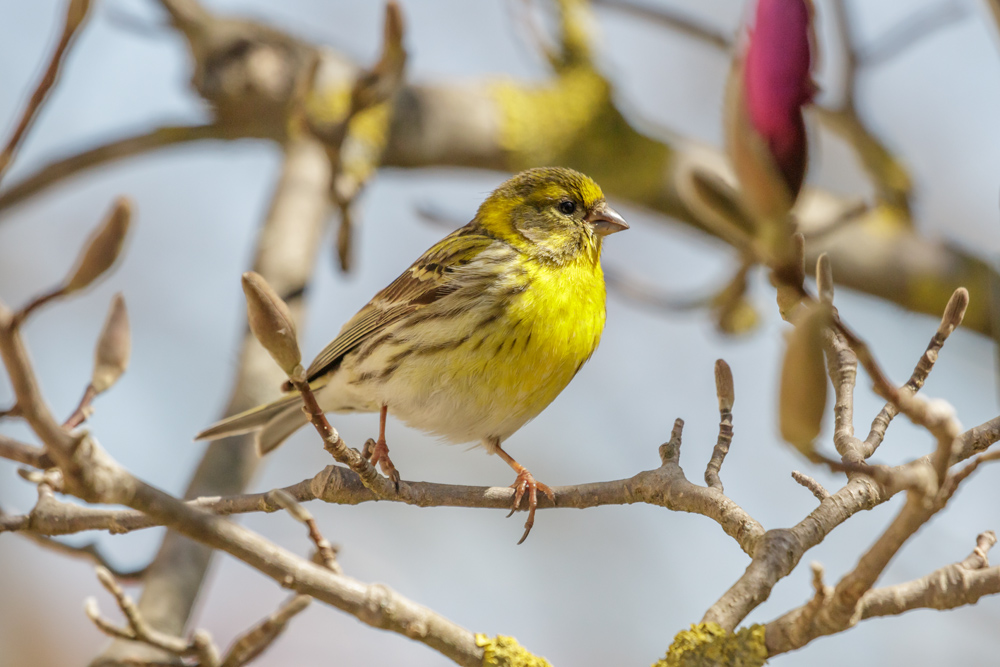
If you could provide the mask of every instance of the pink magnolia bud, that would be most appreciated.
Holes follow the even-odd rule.
[[[750,123],[766,142],[793,198],[797,195],[803,180],[806,164],[807,147],[802,107],[811,100],[815,90],[811,77],[811,4],[804,0],[758,0],[755,23],[750,33],[743,75],[744,97]]]

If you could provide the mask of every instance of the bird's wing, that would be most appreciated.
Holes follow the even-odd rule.
[[[306,374],[310,382],[336,368],[346,354],[393,323],[455,291],[460,285],[456,279],[455,269],[470,262],[492,244],[500,242],[494,238],[484,234],[478,226],[471,223],[449,235],[430,248],[402,274],[379,293],[350,320],[346,323],[336,338],[323,349],[310,365]]]

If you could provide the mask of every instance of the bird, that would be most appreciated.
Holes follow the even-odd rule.
[[[520,545],[533,527],[538,492],[554,500],[554,493],[504,450],[501,443],[548,406],[589,360],[600,342],[606,319],[606,289],[600,261],[603,237],[630,228],[622,216],[609,206],[600,187],[588,176],[564,167],[544,167],[525,170],[506,180],[484,200],[473,219],[432,246],[349,320],[306,370],[306,377],[324,413],[380,412],[379,438],[362,453],[399,487],[400,476],[389,456],[385,433],[389,411],[408,425],[456,444],[475,443],[504,460],[516,473],[511,515],[527,496],[528,516]],[[256,431],[258,450],[264,455],[308,422],[301,396],[286,382],[284,397],[220,421],[195,436],[200,441]]]

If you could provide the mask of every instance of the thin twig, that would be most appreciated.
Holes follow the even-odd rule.
[[[843,62],[841,77],[841,99],[838,104],[827,107],[815,107],[816,114],[828,127],[842,136],[854,149],[865,171],[875,186],[879,200],[905,211],[909,211],[910,179],[905,168],[863,121],[858,113],[856,101],[857,75],[861,60],[853,35],[852,23],[846,0],[832,0],[831,5],[836,17],[835,23]]]
[[[121,138],[47,164],[10,186],[0,190],[0,211],[10,208],[54,185],[87,169],[173,145],[211,139],[224,140],[237,138],[236,132],[215,124],[195,125],[163,126],[153,130]]]
[[[311,598],[306,595],[295,595],[281,605],[279,609],[237,638],[227,652],[220,667],[239,667],[250,662],[256,658],[278,638],[283,633],[291,619],[305,609],[311,603]]]
[[[111,573],[105,567],[97,566],[96,572],[101,584],[113,595],[129,626],[123,628],[116,626],[101,616],[95,598],[87,599],[85,607],[86,614],[100,630],[114,637],[142,642],[180,657],[190,657],[197,658],[199,667],[218,667],[219,661],[218,652],[207,633],[200,631],[194,633],[190,641],[171,636],[156,630],[147,623],[133,601],[120,587]]]
[[[732,373],[728,364],[720,358],[715,365],[715,377],[720,417],[719,432],[716,444],[704,475],[705,481],[709,487],[724,491],[719,472],[728,453],[733,436],[733,422],[732,409],[735,397]]]
[[[950,0],[919,8],[901,21],[884,32],[868,46],[857,50],[857,62],[860,67],[874,67],[885,63],[929,36],[969,16],[969,5]]]
[[[965,569],[972,570],[983,569],[989,566],[988,552],[997,544],[997,537],[994,531],[987,530],[977,536],[976,546],[967,558],[958,564]]]
[[[286,491],[281,489],[277,489],[268,493],[268,499],[279,505],[284,509],[295,519],[307,527],[310,539],[314,542],[317,550],[316,557],[317,562],[337,574],[342,574],[342,569],[336,559],[336,549],[323,537],[313,516]]]
[[[126,570],[121,569],[111,564],[101,550],[96,542],[92,542],[79,546],[73,546],[52,538],[27,531],[22,531],[23,536],[46,549],[75,558],[82,558],[107,569],[116,579],[128,581],[136,581],[142,579],[148,569],[148,566]]]
[[[644,20],[655,22],[711,45],[719,49],[727,51],[731,48],[735,38],[727,32],[695,21],[689,17],[661,5],[655,7],[630,0],[594,0],[594,4],[630,14]]]
[[[791,476],[796,482],[807,489],[821,502],[830,497],[830,493],[816,480],[809,476],[799,471],[792,471]]]
[[[339,462],[347,466],[357,474],[366,487],[381,498],[388,498],[398,494],[398,483],[394,483],[387,478],[380,475],[372,464],[355,449],[347,446],[335,428],[331,425],[319,404],[308,382],[304,378],[292,379],[292,384],[300,393],[303,399],[304,409],[312,424],[322,438],[326,450]]]
[[[963,287],[953,294],[946,307],[940,324],[917,363],[908,381],[901,390],[914,394],[921,389],[933,368],[942,347],[950,335],[961,323],[969,302],[969,294]],[[891,402],[887,402],[873,422],[868,436],[862,444],[862,455],[866,459],[871,457],[883,441],[888,426],[899,411],[897,406]]]
[[[78,405],[68,419],[63,424],[64,428],[70,429],[75,428],[81,424],[90,417],[93,412],[92,402],[98,394],[92,383],[88,385]]]
[[[827,370],[835,391],[834,416],[834,444],[837,451],[845,462],[859,463],[864,460],[859,440],[855,437],[854,420],[854,391],[856,386],[858,357],[841,334],[831,329],[825,336]]]
[[[29,444],[20,442],[4,435],[0,434],[0,458],[15,461],[19,463],[41,469],[50,467],[54,465],[53,461],[47,455],[44,450]]]
[[[85,20],[90,8],[90,0],[70,0],[67,7],[64,26],[58,42],[50,58],[46,69],[24,109],[17,125],[0,155],[0,181],[11,163],[16,153],[58,77],[62,63],[76,33]]]

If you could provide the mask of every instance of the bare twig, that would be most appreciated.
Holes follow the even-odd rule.
[[[119,586],[111,573],[104,567],[98,566],[95,571],[101,583],[114,597],[127,622],[127,627],[118,627],[101,616],[95,598],[87,599],[85,607],[86,614],[100,630],[111,636],[132,641],[139,641],[177,656],[197,658],[198,667],[218,667],[220,663],[217,650],[206,632],[198,631],[193,634],[192,639],[188,641],[157,631],[147,623],[132,600]]]
[[[816,107],[815,111],[828,127],[841,135],[854,148],[863,167],[876,188],[879,199],[903,211],[909,211],[910,179],[905,168],[861,119],[856,106],[856,93],[857,72],[860,65],[860,58],[852,33],[851,19],[845,0],[832,0],[831,5],[835,15],[843,62],[842,69],[841,102],[833,107]]]
[[[997,544],[997,538],[995,532],[990,529],[977,535],[976,546],[969,556],[958,565],[968,570],[986,569],[989,565],[988,552]]]
[[[888,61],[936,32],[968,17],[969,13],[969,5],[953,0],[946,0],[938,3],[918,8],[914,12],[873,40],[871,45],[856,50],[857,63],[861,67],[875,67]]]
[[[239,667],[252,661],[274,642],[286,628],[291,619],[305,609],[311,603],[311,598],[306,595],[295,595],[285,602],[276,611],[236,639],[224,657],[221,667]]]
[[[669,441],[660,446],[659,450],[659,454],[661,461],[664,465],[679,466],[680,454],[680,450],[682,445],[683,429],[685,424],[683,419],[677,418],[674,423]]]
[[[98,577],[115,598],[127,621],[128,627],[119,627],[100,616],[96,601],[92,598],[87,601],[85,609],[88,616],[100,630],[113,637],[143,643],[181,658],[195,659],[197,667],[241,667],[256,658],[282,634],[291,619],[306,608],[312,600],[308,595],[296,595],[281,605],[279,609],[236,639],[222,660],[209,634],[203,630],[196,630],[188,641],[158,632],[147,623],[135,605],[106,570],[98,567]],[[156,661],[141,660],[138,664],[148,665],[169,664]]]
[[[641,19],[655,22],[718,48],[727,51],[732,47],[734,36],[728,32],[694,21],[689,17],[661,5],[656,7],[631,0],[594,0],[594,4],[630,14]]]
[[[110,563],[95,541],[79,546],[70,545],[46,536],[27,531],[22,531],[23,535],[33,542],[52,551],[75,558],[82,558],[106,569],[117,579],[129,581],[140,580],[146,573],[148,566],[135,569],[123,570]]]
[[[313,425],[322,438],[325,448],[337,461],[346,465],[357,474],[366,487],[370,489],[380,498],[387,498],[398,494],[398,480],[391,480],[380,475],[372,464],[355,449],[347,446],[340,436],[338,431],[330,424],[318,402],[308,382],[304,378],[292,379],[293,385],[303,397],[304,409]]]
[[[954,292],[945,310],[940,324],[927,346],[926,350],[918,361],[908,381],[900,391],[915,393],[921,389],[931,371],[946,340],[961,323],[969,302],[969,294],[963,287]],[[862,456],[867,459],[873,454],[882,442],[889,424],[898,413],[898,407],[889,401],[882,409],[873,422],[868,436],[862,444]]]
[[[190,126],[186,125],[160,127],[150,131],[121,138],[47,164],[10,186],[0,191],[0,212],[16,205],[43,191],[47,188],[88,169],[169,146],[209,139],[223,140],[237,138],[237,133],[216,124]]]
[[[792,471],[791,476],[795,481],[807,489],[821,502],[830,497],[830,493],[817,481],[811,477],[799,471]]]
[[[309,536],[316,546],[316,561],[330,570],[338,574],[342,574],[342,569],[336,559],[336,550],[322,535],[312,515],[288,492],[280,489],[276,489],[268,493],[268,499],[276,503],[288,512],[293,518],[306,526],[308,530]]]
[[[0,458],[6,459],[14,461],[37,468],[46,468],[50,467],[54,464],[43,449],[16,440],[0,434]]]
[[[83,247],[71,272],[57,286],[34,298],[12,316],[11,326],[15,328],[28,318],[33,311],[53,300],[73,294],[88,287],[109,271],[119,258],[129,230],[132,216],[132,204],[127,198],[119,197],[101,222],[90,235]]]
[[[97,397],[97,392],[92,383],[88,384],[78,405],[64,423],[63,426],[70,429],[75,428],[88,419],[93,413],[92,401]]]
[[[56,81],[65,55],[78,29],[86,19],[90,6],[90,0],[70,0],[67,7],[64,26],[58,42],[51,56],[47,67],[22,113],[21,118],[0,155],[0,181],[9,166],[50,91]]]
[[[831,329],[826,332],[825,338],[827,370],[835,391],[834,416],[834,444],[837,451],[845,462],[860,463],[863,459],[860,443],[855,436],[854,421],[854,394],[857,378],[857,356],[842,335]]]
[[[733,437],[732,410],[735,396],[733,379],[730,367],[724,360],[718,359],[715,365],[715,376],[720,416],[719,435],[710,460],[707,466],[704,477],[708,486],[723,491],[723,485],[719,476],[721,467],[728,452]]]
[[[977,545],[970,556],[963,561],[946,566],[922,578],[896,585],[868,590],[858,602],[848,624],[869,618],[901,614],[914,609],[927,608],[943,610],[976,603],[982,596],[1000,593],[1000,567],[989,567],[987,553],[997,540],[992,530],[978,535]],[[842,631],[847,627],[835,625],[813,625],[824,621],[819,614],[831,600],[833,591],[828,589],[828,594],[817,603],[815,598],[805,605],[767,624],[766,641],[770,657],[799,647],[817,636]]]
[[[984,451],[993,444],[1000,441],[1000,417],[996,417],[963,433],[957,445],[956,461],[963,461],[980,452]]]

